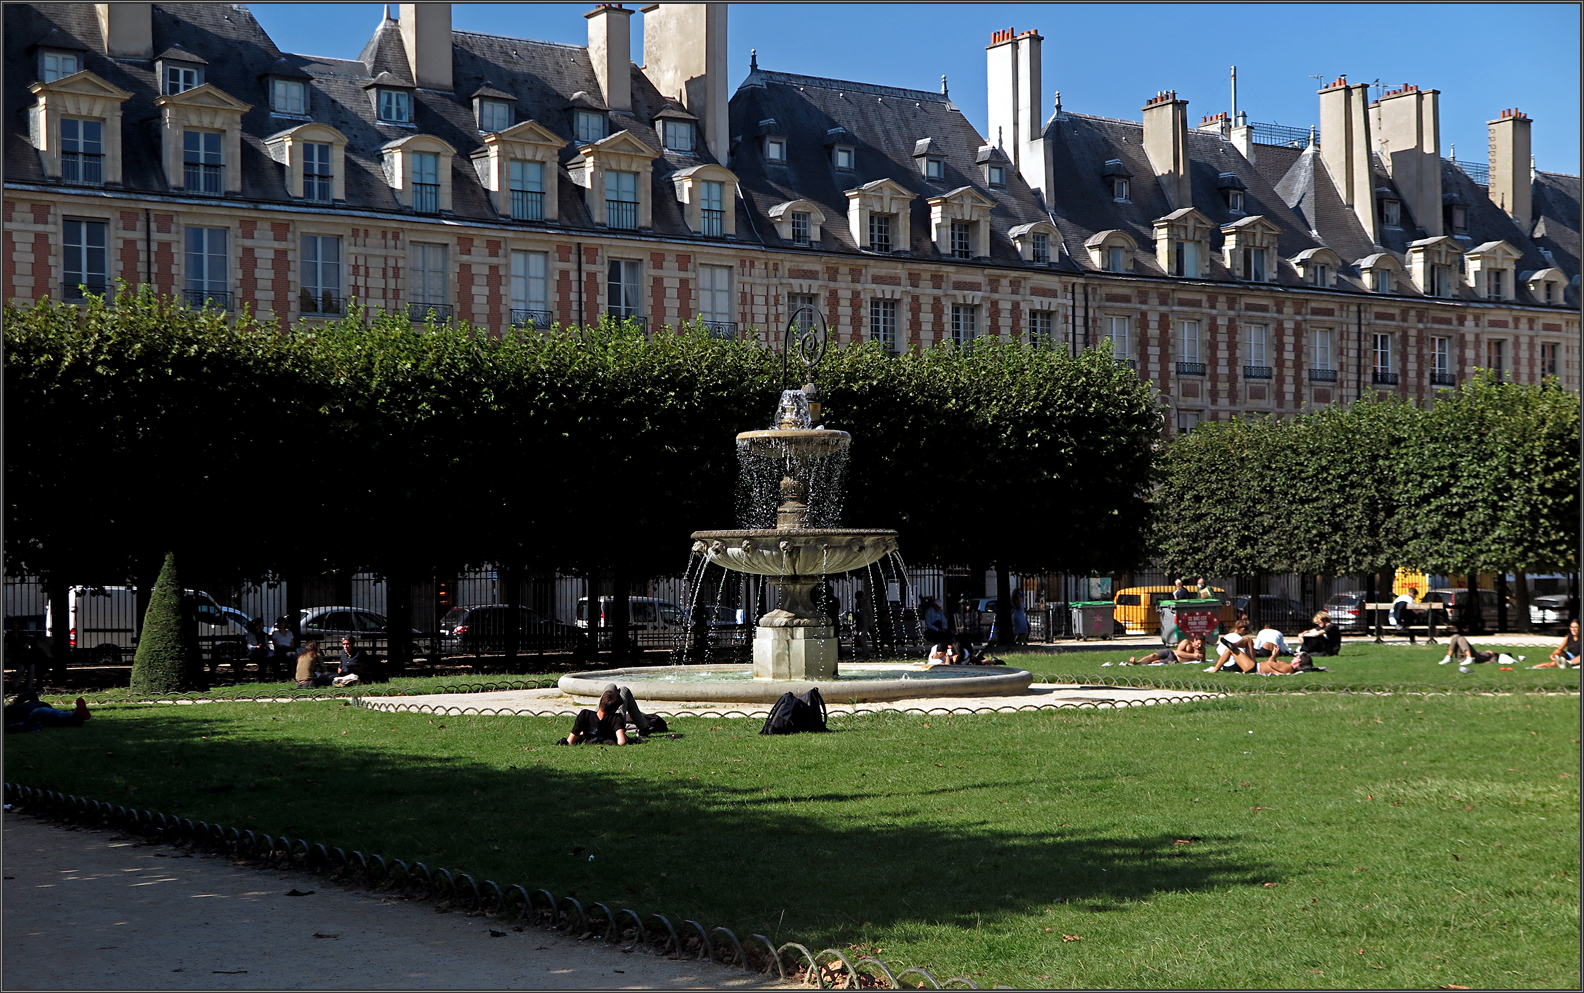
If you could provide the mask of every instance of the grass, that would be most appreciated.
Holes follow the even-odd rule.
[[[566,719],[384,715],[336,703],[107,706],[84,729],[15,736],[7,741],[8,780],[412,860],[606,902],[790,940],[878,952],[888,963],[1019,986],[1200,987],[1578,987],[1578,696],[1454,694],[1429,696],[1249,695],[1164,708],[922,718],[893,712],[836,719],[834,734],[761,738],[756,721],[675,719],[682,736],[622,749],[550,747]]]

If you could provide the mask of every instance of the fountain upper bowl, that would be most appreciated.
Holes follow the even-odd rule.
[[[882,529],[773,529],[698,531],[693,533],[694,551],[707,556],[711,562],[729,570],[774,577],[811,577],[843,573],[868,566],[898,549],[898,532]]]

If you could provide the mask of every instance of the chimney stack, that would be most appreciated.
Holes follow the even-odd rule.
[[[588,54],[608,108],[613,111],[631,111],[631,67],[630,18],[633,11],[614,3],[602,3],[584,16],[588,19]]]
[[[662,96],[679,97],[684,108],[700,120],[704,139],[716,161],[725,162],[728,153],[729,101],[727,68],[727,3],[659,3],[639,8],[644,15],[644,64],[642,70]]]
[[[449,3],[420,2],[399,4],[399,28],[414,83],[421,88],[449,91],[453,88],[452,26],[451,7]]]
[[[1439,137],[1438,90],[1423,90],[1416,85],[1405,84],[1397,89],[1386,91],[1371,107],[1382,162],[1406,202],[1415,222],[1424,232],[1425,238],[1443,235],[1441,168]]]
[[[1368,105],[1368,84],[1348,84],[1344,76],[1319,91],[1320,147],[1321,157],[1343,202],[1351,207],[1371,239],[1375,239],[1377,229],[1373,189],[1372,144]]]
[[[1001,134],[1002,151],[1033,187],[1043,187],[1043,177],[1031,174],[1024,161],[1029,145],[1039,143],[1043,123],[1041,119],[1042,67],[1041,58],[1042,38],[1035,29],[1019,33],[1010,27],[992,33],[991,42],[987,47],[987,85],[989,134]]]
[[[152,23],[152,5],[148,3],[117,3],[95,3],[96,12],[106,55],[115,58],[148,60],[153,58]]]
[[[1233,126],[1230,131],[1230,139],[1233,144],[1251,164],[1255,161],[1255,154],[1253,135],[1253,127],[1249,125],[1246,112],[1238,112],[1235,116]]]
[[[1174,90],[1160,92],[1143,106],[1143,135],[1146,154],[1171,208],[1175,210],[1192,205],[1192,199],[1187,146],[1187,101],[1178,99]]]
[[[1531,189],[1532,179],[1531,120],[1518,109],[1503,110],[1497,119],[1488,122],[1489,144],[1489,195],[1492,201],[1510,215],[1524,233],[1529,234],[1532,217]]]

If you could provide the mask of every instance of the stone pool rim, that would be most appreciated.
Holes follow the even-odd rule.
[[[1020,694],[1026,692],[1034,680],[1030,671],[1006,666],[952,667],[951,678],[804,680],[754,680],[750,675],[741,681],[708,683],[662,681],[653,677],[664,674],[705,670],[751,672],[750,666],[728,665],[634,667],[563,674],[557,688],[580,702],[596,702],[604,685],[614,682],[630,689],[637,701],[717,703],[772,703],[788,691],[798,695],[817,685],[828,704],[958,696],[973,697]],[[902,667],[895,663],[843,664],[841,668],[848,673],[870,666],[893,670]]]

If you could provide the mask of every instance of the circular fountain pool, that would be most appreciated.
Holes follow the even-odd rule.
[[[1028,671],[1004,666],[924,666],[890,662],[843,662],[835,679],[815,680],[755,679],[751,665],[727,665],[640,667],[568,674],[559,679],[559,689],[580,701],[596,701],[605,685],[615,683],[629,688],[640,702],[653,701],[715,703],[770,703],[786,692],[801,693],[816,685],[829,703],[856,701],[882,701],[950,696],[983,696],[1021,693],[1029,687],[1033,677]]]

